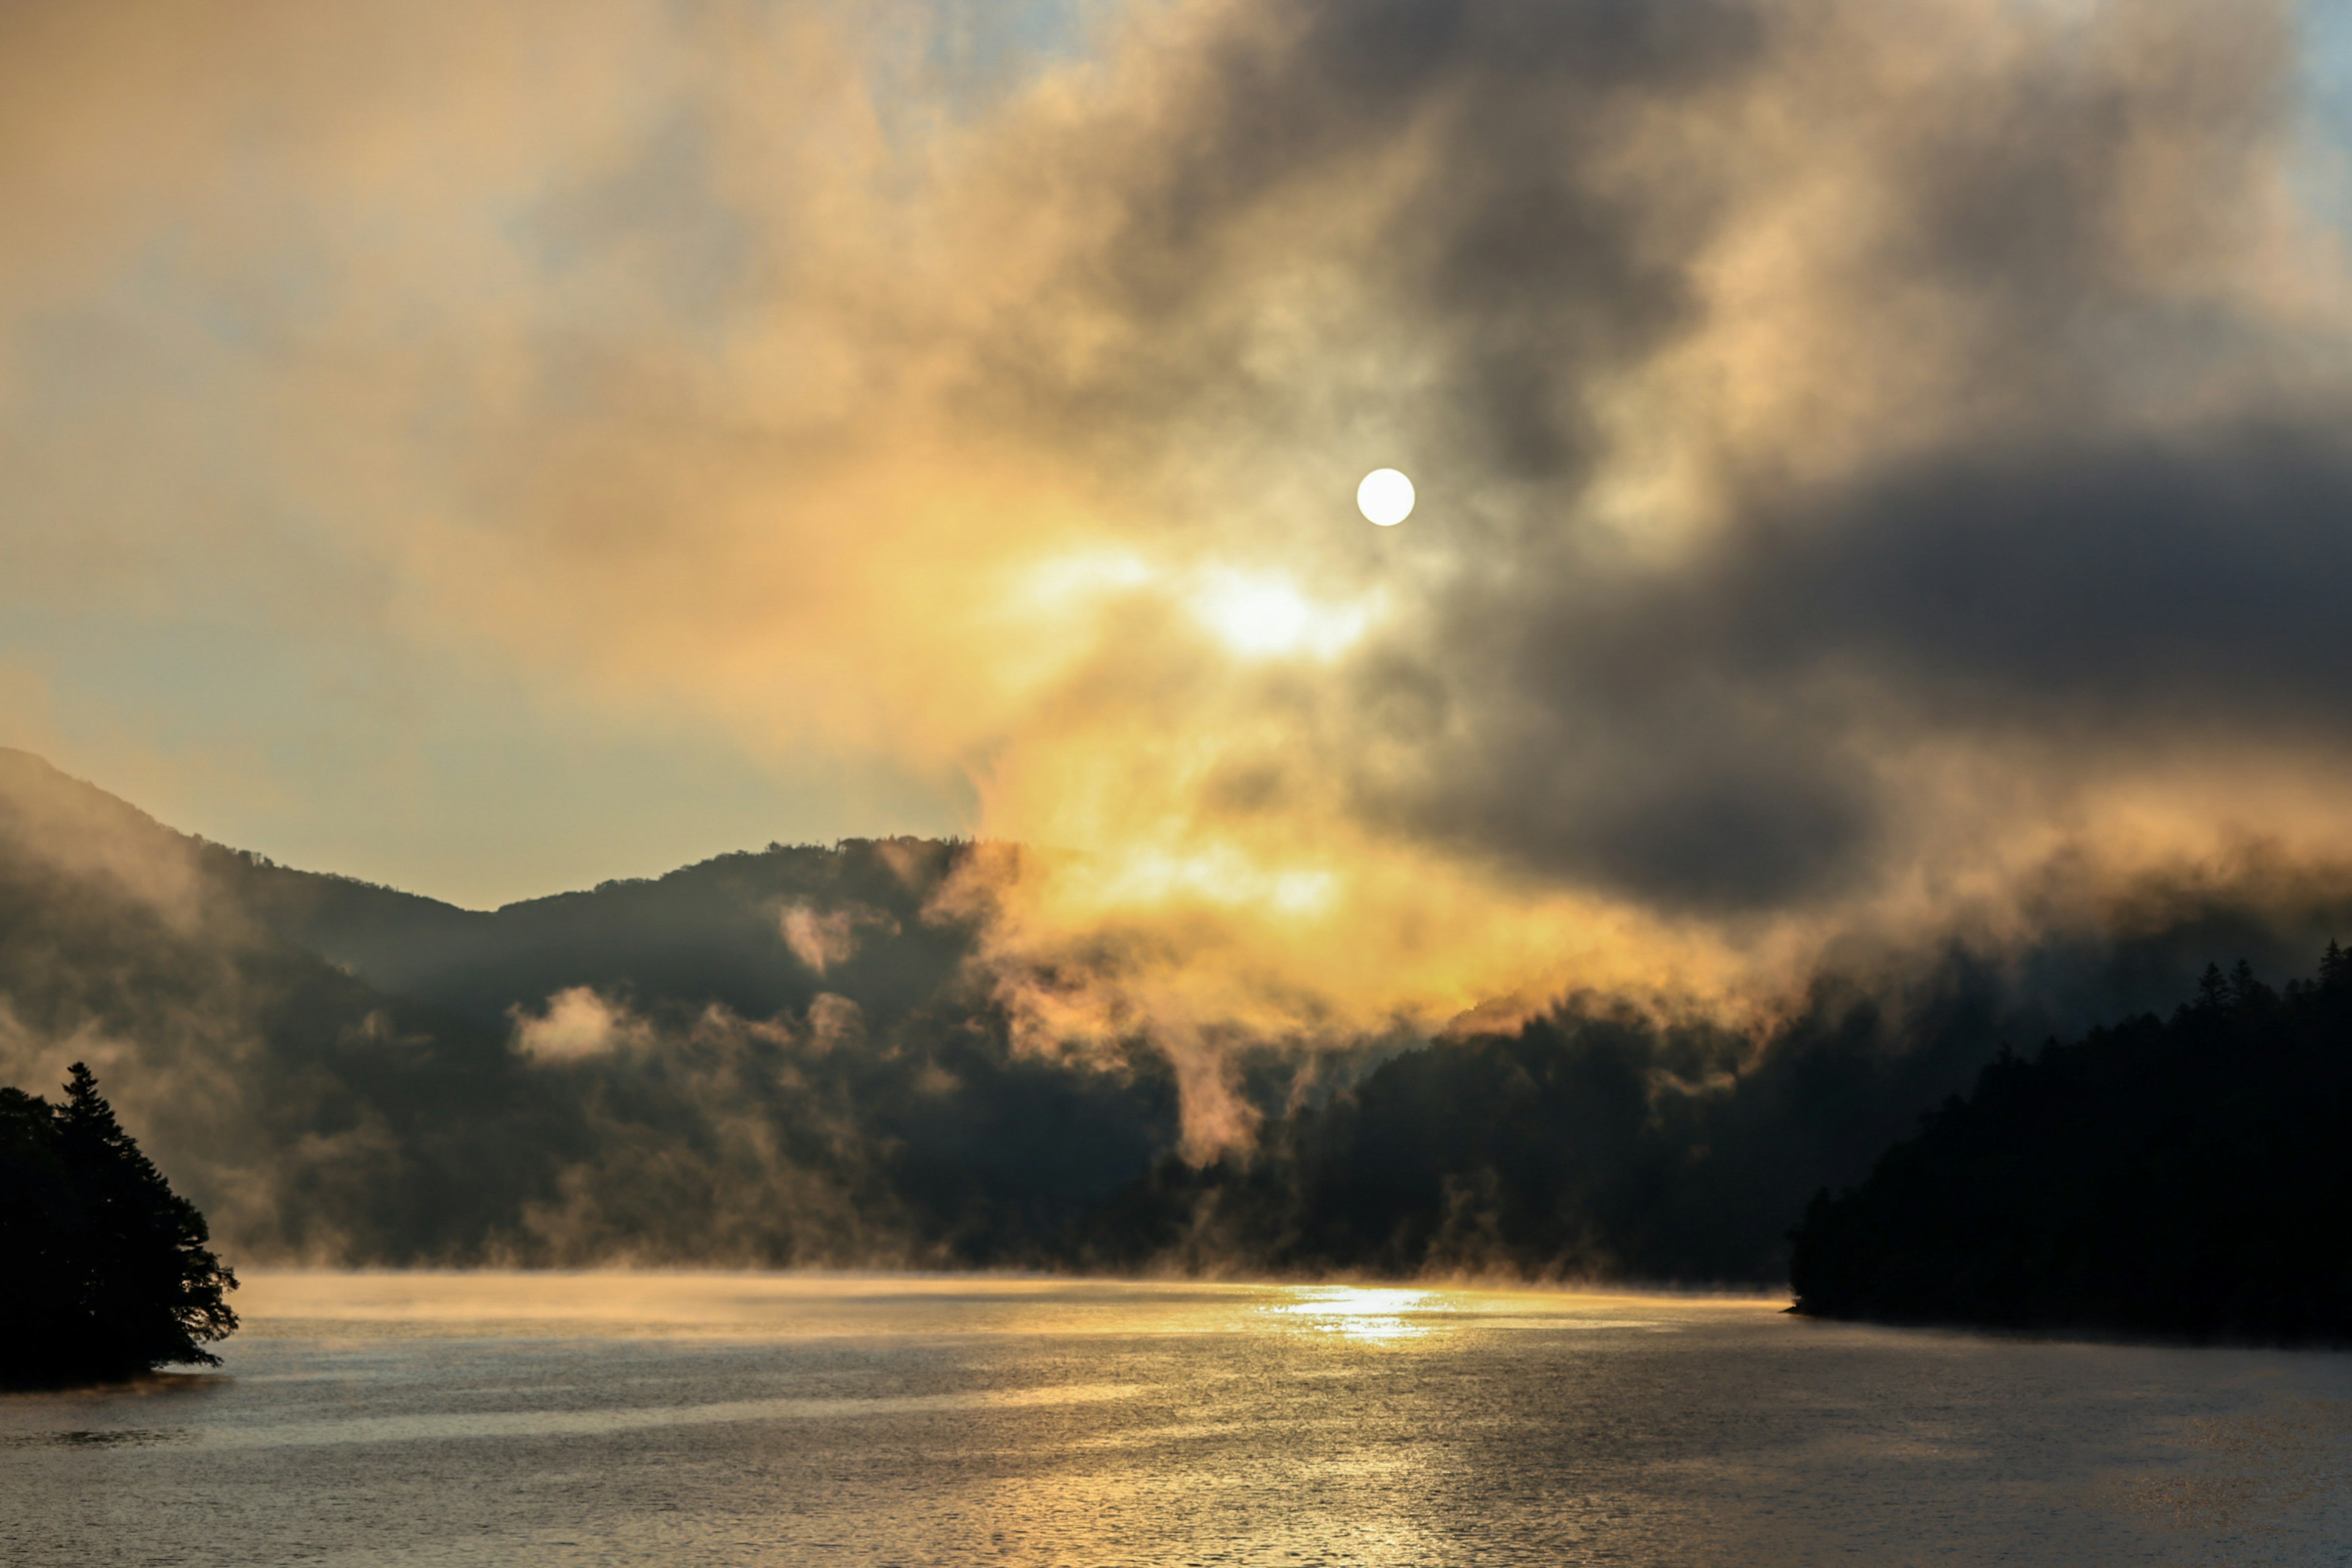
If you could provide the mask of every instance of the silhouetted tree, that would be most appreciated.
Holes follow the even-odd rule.
[[[1838,1195],[1818,1192],[1792,1235],[1791,1279],[1800,1312],[1832,1317],[2264,1339],[2352,1342],[2352,994],[2342,953],[2331,944],[2319,984],[2290,986],[2282,999],[2241,963],[2229,979],[2209,966],[2195,1002],[2165,1021],[2147,1016],[2027,1058],[2000,1059],[1984,1068],[1970,1099],[1953,1098],[1882,1156],[1866,1182]]]
[[[8,1261],[0,1284],[0,1386],[48,1386],[124,1378],[166,1364],[217,1364],[200,1346],[226,1337],[237,1325],[225,1296],[237,1282],[209,1249],[206,1223],[194,1205],[177,1195],[118,1121],[86,1066],[76,1063],[60,1105],[14,1089],[0,1089],[0,1255]]]

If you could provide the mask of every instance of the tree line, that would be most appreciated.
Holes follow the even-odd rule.
[[[2296,1342],[2352,1340],[2352,958],[2331,943],[2316,977],[2272,990],[2247,965],[2208,967],[2193,998],[2165,1017],[2147,1014],[2024,1057],[2004,1049],[1890,1147],[1880,1131],[1849,1168],[1884,1149],[1858,1184],[1817,1192],[1788,1239],[1796,1311],[1823,1317]],[[1720,1279],[1761,1267],[1758,1217],[1722,1199],[1738,1189],[1768,1208],[1792,1174],[1784,1139],[1798,1111],[1866,1139],[1903,1085],[1855,1077],[1880,1026],[1848,1014],[1854,1038],[1800,1033],[1778,1039],[1715,1092],[1662,1088],[1657,1065],[1678,1058],[1694,1082],[1738,1042],[1704,1031],[1663,1037],[1642,1019],[1570,1012],[1500,1035],[1403,1053],[1353,1087],[1270,1123],[1255,1153],[1197,1169],[1171,1159],[1087,1214],[1037,1256],[1045,1267],[1286,1274],[1500,1274],[1558,1279],[1659,1278],[1695,1260]],[[0,1089],[0,1387],[51,1386],[127,1378],[163,1365],[216,1363],[205,1347],[235,1331],[234,1275],[212,1252],[205,1217],[169,1187],[78,1063],[59,1100]],[[1978,1025],[1961,1010],[1944,1052],[1915,1037],[1894,1071],[1948,1073]]]
[[[2316,976],[2272,990],[2242,961],[2231,973],[2209,965],[2194,998],[2166,1017],[2143,1016],[2024,1057],[2004,1052],[1982,1068],[1970,1095],[1951,1097],[1883,1155],[1865,1180],[1838,1194],[1818,1192],[1790,1237],[1795,1310],[1824,1317],[2282,1342],[2352,1341],[2352,958],[2331,942]]]

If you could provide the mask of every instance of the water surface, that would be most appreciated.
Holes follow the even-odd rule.
[[[1576,1293],[767,1275],[257,1275],[236,1300],[247,1321],[218,1372],[88,1394],[0,1396],[0,1563],[64,1564],[1497,1563],[2352,1563],[2352,1356],[2032,1342],[1804,1322],[1770,1302]]]

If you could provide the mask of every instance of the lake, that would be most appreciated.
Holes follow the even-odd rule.
[[[1771,1301],[1574,1292],[790,1275],[252,1273],[236,1301],[247,1321],[218,1371],[98,1393],[0,1396],[0,1563],[35,1564],[1306,1564],[2335,1563],[2352,1562],[2352,1355],[2041,1342],[1807,1322]]]

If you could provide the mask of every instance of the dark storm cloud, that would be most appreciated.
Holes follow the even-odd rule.
[[[1289,241],[1253,238],[1252,228],[1320,212],[1398,161],[1402,183],[1338,264],[1402,316],[1402,328],[1441,357],[1437,381],[1419,410],[1424,441],[1515,474],[1550,479],[1580,473],[1597,440],[1581,401],[1583,384],[1654,350],[1693,313],[1680,268],[1710,193],[1706,181],[1630,192],[1617,165],[1633,119],[1703,96],[1758,68],[1770,18],[1757,6],[1717,0],[1349,4],[1307,0],[1239,13],[1170,72],[1163,100],[1109,129],[1108,150],[1072,153],[1064,177],[1103,184],[1117,212],[1105,244],[1081,256],[1050,300],[1055,318],[1075,297],[1093,300],[1118,318],[1132,353],[1043,396],[1061,417],[1155,421],[1219,405],[1288,428],[1297,414],[1277,406],[1295,388],[1246,381],[1250,325],[1230,312],[1288,262]],[[1038,393],[1038,363],[1002,346],[991,367]],[[1328,244],[1328,230],[1298,237],[1301,255]],[[1051,343],[1059,327],[1031,327]]]
[[[2095,732],[2181,724],[2347,740],[2344,679],[2352,656],[2352,444],[2338,430],[2255,428],[1943,457],[1833,500],[1818,518],[1782,518],[1752,532],[1719,563],[1712,592],[1734,656],[1764,677],[1846,661],[1906,690],[1914,711],[1977,723],[2072,726]]]
[[[1911,847],[1889,827],[1888,749],[1923,742],[2079,746],[2083,754],[2177,738],[2208,725],[2279,743],[2344,740],[2332,676],[2347,650],[2336,606],[2352,586],[2343,448],[2240,245],[2292,114],[2284,13],[2188,3],[2113,6],[2077,24],[2031,7],[1936,6],[1916,50],[1940,36],[1983,44],[1983,59],[1925,62],[1916,52],[1905,22],[1884,8],[1766,4],[1306,4],[1254,8],[1193,61],[1124,183],[1127,221],[1097,261],[1147,349],[1122,374],[1171,405],[1171,377],[1202,402],[1241,401],[1291,436],[1277,388],[1231,389],[1238,337],[1190,331],[1318,242],[1259,226],[1284,205],[1408,169],[1344,262],[1378,299],[1366,329],[1406,343],[1435,373],[1408,395],[1355,389],[1359,408],[1386,406],[1455,495],[1484,494],[1449,526],[1478,560],[1435,603],[1437,635],[1358,672],[1363,731],[1414,753],[1379,776],[1358,773],[1354,798],[1366,821],[1474,851],[1515,872],[1598,887],[1675,913],[1769,912],[1864,887]],[[1778,443],[1748,442],[1667,403],[1655,417],[1704,474],[1712,520],[1663,552],[1617,550],[1594,520],[1595,490],[1627,458],[1595,410],[1748,327],[1711,283],[1724,255],[1789,205],[1832,191],[1821,231],[1796,231],[1805,258],[1771,330],[1793,364],[1849,401],[1811,422],[1793,394],[1763,419]],[[1790,134],[1815,166],[1785,155],[1747,157],[1742,125]]]
[[[1423,832],[1457,833],[1487,851],[1692,907],[1767,908],[1836,889],[1874,848],[1873,746],[1925,735],[2023,738],[2097,752],[2146,739],[2324,748],[2352,744],[2344,684],[2352,655],[2352,448],[2333,430],[2259,426],[2233,430],[1943,454],[1830,494],[1775,498],[1694,568],[1600,586],[1572,561],[1556,565],[1557,592],[1522,584],[1468,595],[1455,607],[1454,702],[1415,710],[1469,730],[1407,813]]]
[[[1246,384],[1247,304],[1294,262],[1326,261],[1372,294],[1356,327],[1370,338],[1397,337],[1440,367],[1401,412],[1431,461],[1491,479],[1549,481],[1549,502],[1570,498],[1610,438],[1592,425],[1593,396],[1687,341],[1733,327],[1693,278],[1732,231],[1840,184],[1860,198],[1791,242],[1824,257],[1814,310],[1934,330],[1934,342],[1893,335],[1864,346],[1864,378],[1915,354],[1934,361],[1940,417],[1972,429],[1987,413],[2054,412],[2063,423],[2092,426],[2184,378],[2281,357],[2259,328],[2200,296],[2200,272],[2229,249],[2292,113],[2290,32],[2278,8],[2145,0],[2071,29],[2035,5],[1935,5],[1906,24],[1885,8],[1791,0],[1400,0],[1367,5],[1295,1],[1229,13],[1161,71],[1149,108],[1107,110],[1043,181],[1063,198],[1080,187],[1116,210],[1104,242],[1076,257],[1047,309],[1091,299],[1118,316],[1133,353],[1064,388],[1075,416],[1164,418],[1190,405],[1242,405],[1281,425],[1296,385]],[[1938,45],[1979,45],[1983,59],[1928,60]],[[1776,134],[1807,144],[1786,155],[1766,145]]]

